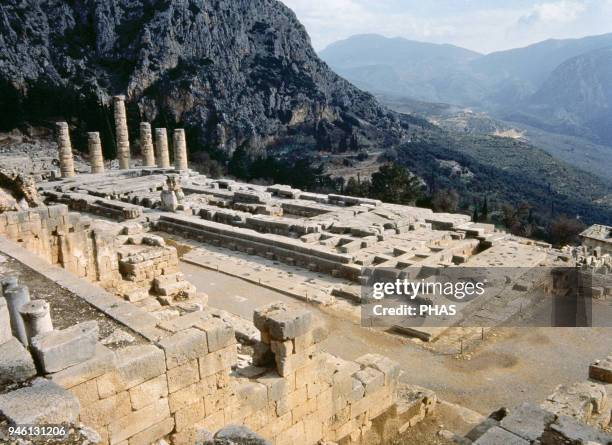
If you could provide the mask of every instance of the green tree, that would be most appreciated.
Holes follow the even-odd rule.
[[[414,203],[421,193],[421,184],[417,177],[411,173],[404,167],[394,163],[382,165],[376,173],[372,174],[371,183],[371,197],[386,202],[400,204],[410,204]]]

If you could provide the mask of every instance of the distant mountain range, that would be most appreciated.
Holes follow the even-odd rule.
[[[417,42],[399,38],[387,38],[377,35],[360,35],[334,43],[319,54],[337,72],[358,86],[369,91],[397,97],[402,96],[421,101],[446,103],[470,107],[491,113],[497,118],[519,122],[547,131],[585,138],[596,144],[612,145],[612,33],[579,39],[549,40],[522,48],[482,55],[456,46]]]

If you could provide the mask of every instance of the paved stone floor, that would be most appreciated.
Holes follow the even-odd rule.
[[[364,328],[342,317],[335,316],[306,303],[296,302],[314,311],[329,327],[331,334],[323,347],[329,352],[350,360],[371,351],[391,357],[399,362],[406,373],[405,379],[412,383],[430,388],[442,398],[486,414],[502,406],[514,406],[526,400],[538,404],[560,384],[569,384],[586,378],[588,362],[608,355],[612,337],[612,328],[525,328],[501,329],[489,334],[485,342],[462,357],[455,354],[429,351],[426,346],[397,336]],[[273,300],[297,302],[292,297],[248,283],[237,278],[183,262],[180,267],[187,279],[201,291],[208,293],[210,305],[250,319],[255,308]]]

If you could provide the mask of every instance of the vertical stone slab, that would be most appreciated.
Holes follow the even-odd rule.
[[[11,328],[10,317],[6,300],[4,297],[0,297],[0,346],[12,338],[12,333]]]
[[[32,338],[38,335],[48,333],[53,331],[53,327],[50,312],[50,306],[45,300],[35,300],[21,306],[20,310],[19,310],[25,325],[28,342],[31,343]]]
[[[143,165],[146,167],[155,167],[155,156],[153,144],[151,125],[147,122],[142,122],[140,125],[140,148],[143,158]]]
[[[168,145],[167,132],[165,128],[155,128],[155,144],[157,160],[157,166],[161,168],[170,168],[170,163]]]
[[[91,173],[95,174],[104,173],[105,170],[104,165],[104,161],[100,136],[99,132],[89,132],[88,135],[88,146],[90,159],[91,169]]]
[[[25,286],[15,285],[17,286],[11,286],[4,290],[4,297],[6,299],[11,321],[11,329],[13,334],[24,346],[28,346],[28,338],[24,322],[19,311],[21,307],[30,301],[30,296],[28,288]]]
[[[188,170],[187,150],[185,133],[184,129],[175,129],[173,135],[174,158],[175,166],[176,170]]]
[[[118,159],[120,169],[128,169],[130,160],[130,150],[128,129],[127,122],[127,117],[125,105],[125,96],[113,96],[114,108],[114,114],[116,130],[117,160]]]
[[[58,122],[56,125],[56,140],[58,147],[61,176],[64,178],[74,177],[75,175],[74,164],[68,124],[65,122]]]

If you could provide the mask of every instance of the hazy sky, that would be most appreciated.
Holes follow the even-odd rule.
[[[410,39],[440,43],[450,43],[482,52],[489,52],[523,46],[549,38],[567,38],[612,32],[612,0],[544,0],[540,1],[526,0],[281,0],[295,12],[310,34],[315,49],[320,50],[330,43],[356,34],[375,33],[391,37],[404,37]]]

